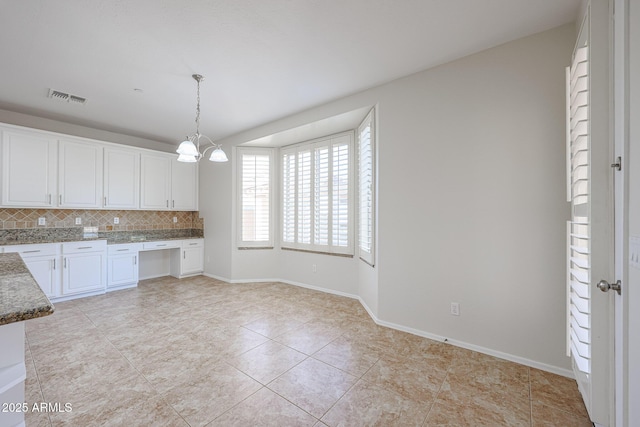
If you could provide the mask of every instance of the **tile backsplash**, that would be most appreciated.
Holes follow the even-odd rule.
[[[108,210],[83,210],[61,209],[18,209],[0,208],[0,229],[32,229],[43,228],[98,227],[99,232],[112,231],[157,230],[172,229],[204,229],[204,224],[197,211],[192,212],[176,211]],[[45,218],[45,225],[38,225],[38,218]],[[81,225],[76,225],[76,218],[81,218]],[[114,224],[114,218],[119,218],[119,224]],[[177,218],[177,222],[173,222],[173,217]]]

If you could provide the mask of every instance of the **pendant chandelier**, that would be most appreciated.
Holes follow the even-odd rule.
[[[181,143],[176,151],[179,155],[177,160],[181,162],[198,162],[205,155],[208,150],[213,149],[209,158],[210,161],[217,162],[227,162],[228,159],[220,144],[216,144],[207,136],[200,134],[199,128],[200,120],[200,82],[205,79],[202,75],[196,74],[191,75],[197,81],[197,93],[196,124],[196,130],[195,134],[189,136]],[[204,143],[210,145],[201,152],[200,147],[201,138]]]

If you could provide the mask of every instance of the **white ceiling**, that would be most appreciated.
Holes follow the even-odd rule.
[[[4,109],[165,142],[176,142],[195,130],[196,83],[190,76],[196,72],[205,76],[201,89],[201,131],[215,140],[291,114],[499,44],[574,21],[581,0],[55,0],[0,0],[0,109]],[[54,100],[47,97],[50,88],[89,99],[84,106]]]

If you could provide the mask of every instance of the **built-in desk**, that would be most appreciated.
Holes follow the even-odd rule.
[[[140,259],[139,268],[139,279],[141,280],[170,275],[177,278],[182,278],[199,274],[203,272],[204,268],[204,239],[200,238],[191,238],[193,239],[169,240],[147,242],[143,242],[139,254]]]
[[[137,286],[139,280],[165,276],[169,275],[180,278],[201,274],[204,269],[204,239],[199,237],[173,237],[161,239],[156,238],[162,233],[152,233],[147,236],[137,233],[133,235],[120,233],[112,237],[97,236],[77,241],[57,241],[55,236],[46,239],[33,239],[34,243],[27,240],[13,240],[0,245],[0,252],[20,254],[28,269],[49,298],[54,302],[100,294],[105,292]]]

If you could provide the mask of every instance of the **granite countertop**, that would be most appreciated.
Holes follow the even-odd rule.
[[[164,240],[179,240],[203,238],[203,230],[187,229],[126,231],[102,232],[85,236],[76,229],[43,229],[41,230],[15,230],[12,234],[10,230],[2,230],[6,235],[0,235],[0,245],[15,245],[32,244],[59,243],[81,241],[107,240],[107,245],[116,244],[157,241]]]
[[[54,307],[30,273],[20,255],[16,253],[7,253],[5,254],[0,254],[0,325],[4,325],[12,323],[50,315],[54,312]]]

